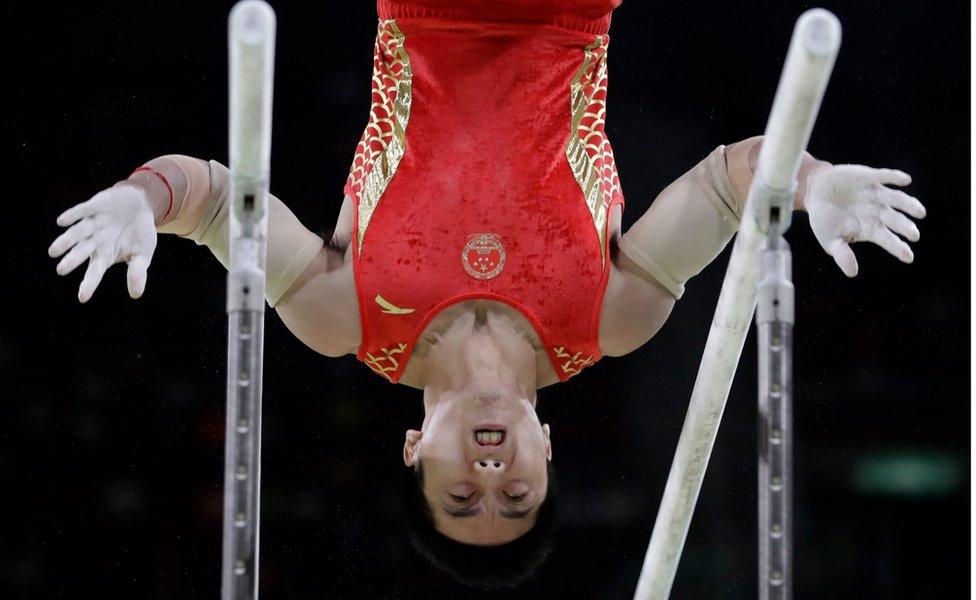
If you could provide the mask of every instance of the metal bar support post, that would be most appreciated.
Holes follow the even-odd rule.
[[[263,0],[243,0],[234,6],[229,16],[230,186],[230,262],[227,282],[228,350],[221,596],[223,600],[255,600],[258,594],[261,456],[261,432],[267,219],[267,197],[270,174],[270,142],[276,14]]]

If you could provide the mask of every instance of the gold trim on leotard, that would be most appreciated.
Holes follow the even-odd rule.
[[[374,212],[383,194],[394,175],[405,150],[405,133],[409,120],[412,98],[412,73],[409,56],[404,46],[405,36],[393,20],[380,20],[374,53],[374,67],[372,79],[372,102],[368,124],[356,149],[348,184],[358,195],[358,227],[357,246],[361,250],[364,236]]]
[[[379,351],[382,355],[377,356],[367,352],[364,361],[373,371],[387,379],[388,381],[393,382],[390,373],[395,373],[399,368],[399,361],[396,356],[404,353],[407,347],[406,343],[398,343],[394,348],[380,348]]]
[[[565,359],[561,366],[562,372],[571,376],[578,375],[584,368],[591,365],[595,362],[592,354],[584,357],[581,352],[570,353],[565,347],[562,346],[553,348],[556,358]]]
[[[593,218],[601,249],[601,254],[605,252],[608,211],[612,199],[620,193],[620,186],[612,150],[604,129],[606,112],[607,76],[607,58],[608,36],[598,36],[594,42],[585,47],[583,63],[573,78],[570,87],[571,127],[566,149],[567,160],[581,189],[587,205]]]
[[[386,314],[397,315],[406,315],[415,312],[415,308],[406,308],[397,306],[388,301],[382,295],[378,294],[374,297],[374,301],[382,308],[382,312]]]

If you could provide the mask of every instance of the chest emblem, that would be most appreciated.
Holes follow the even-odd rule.
[[[505,250],[498,235],[491,233],[479,233],[470,236],[461,254],[461,261],[467,273],[474,278],[485,280],[496,277],[504,268],[506,257]]]

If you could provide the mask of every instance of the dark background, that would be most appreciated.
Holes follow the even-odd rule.
[[[161,239],[144,299],[127,298],[122,267],[113,267],[88,306],[75,300],[82,270],[59,279],[45,249],[58,233],[54,217],[160,154],[176,152],[226,161],[226,2],[77,3],[65,6],[4,2],[8,64],[3,121],[6,174],[0,367],[7,392],[0,403],[0,598],[215,598],[219,579],[225,341],[224,272],[206,249],[176,238]],[[969,13],[965,2],[828,2],[844,23],[844,43],[810,148],[821,159],[904,169],[916,177],[910,191],[928,206],[914,265],[903,265],[873,246],[856,246],[862,274],[848,281],[817,245],[802,215],[791,230],[797,292],[796,359],[796,597],[948,598],[964,595],[969,579],[969,168]],[[419,392],[388,385],[351,357],[327,360],[302,346],[270,311],[267,319],[261,574],[262,598],[416,598],[462,592],[411,553],[398,524],[402,431],[421,422]],[[556,552],[516,597],[629,598],[632,594],[696,372],[728,253],[692,282],[665,328],[650,344],[626,358],[604,360],[578,378],[540,393],[539,412],[553,427],[555,464],[562,491]],[[628,204],[625,227],[639,216],[661,189],[717,146],[762,132],[795,18],[810,4],[770,2],[697,3],[626,0],[611,28],[609,127]],[[376,11],[369,0],[273,3],[279,15],[272,188],[312,230],[327,230],[337,216],[348,166],[366,118]],[[751,598],[756,596],[756,419],[754,338],[749,337],[676,580],[673,598]]]

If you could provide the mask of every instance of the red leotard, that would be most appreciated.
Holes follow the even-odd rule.
[[[421,331],[444,308],[463,299],[483,298],[503,302],[519,310],[535,328],[560,379],[565,380],[599,359],[599,317],[609,271],[608,215],[612,206],[623,201],[610,145],[605,135],[606,59],[610,13],[622,0],[378,0],[379,29],[375,51],[371,117],[357,149],[345,192],[357,201],[354,231],[354,269],[360,305],[362,342],[358,358],[392,382],[398,382]]]

